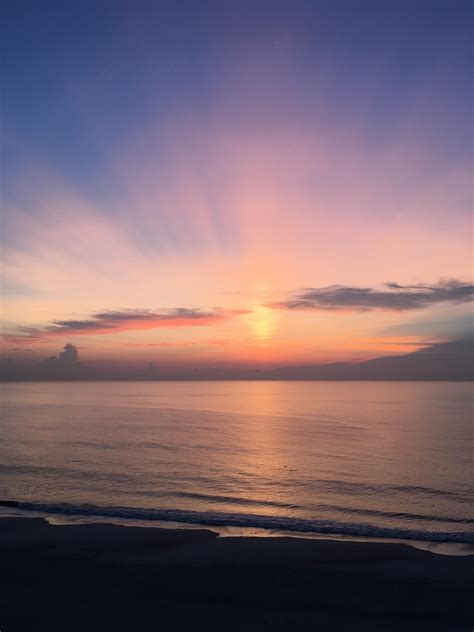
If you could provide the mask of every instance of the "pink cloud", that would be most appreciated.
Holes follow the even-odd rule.
[[[249,310],[228,310],[217,308],[207,310],[194,308],[175,308],[156,312],[148,310],[124,309],[94,313],[89,318],[78,320],[56,320],[42,327],[17,327],[16,331],[4,335],[5,340],[18,344],[36,342],[59,336],[91,336],[109,334],[115,334],[127,331],[140,330],[148,330],[160,328],[175,328],[201,326],[212,326],[227,321],[240,315],[247,314]]]

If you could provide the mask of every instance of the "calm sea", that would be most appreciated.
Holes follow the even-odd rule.
[[[20,501],[17,510],[2,509],[4,513],[46,514],[83,520],[112,519],[118,522],[131,520],[155,524],[165,522],[295,532],[453,542],[474,542],[470,489],[472,478],[472,386],[467,383],[279,382],[131,382],[85,383],[0,383],[0,499]]]

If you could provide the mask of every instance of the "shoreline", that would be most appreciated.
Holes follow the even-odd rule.
[[[387,533],[373,534],[356,531],[366,526],[355,523],[352,531],[332,530],[299,530],[295,528],[285,528],[284,523],[273,526],[260,526],[256,524],[240,524],[232,520],[234,515],[209,515],[193,512],[174,512],[179,514],[186,513],[186,520],[181,516],[176,518],[155,516],[147,518],[108,513],[92,513],[89,506],[85,506],[86,512],[75,512],[72,507],[58,505],[57,510],[55,506],[48,503],[39,503],[37,508],[33,503],[25,501],[0,500],[0,519],[9,517],[29,519],[44,518],[51,524],[61,525],[80,524],[109,524],[127,527],[186,530],[204,529],[213,531],[222,537],[262,537],[266,538],[285,537],[319,540],[327,540],[369,543],[405,544],[418,549],[430,551],[437,554],[458,556],[474,554],[473,534],[466,531],[466,540],[459,539],[460,533],[447,535],[455,535],[456,539],[443,538],[443,533],[433,531],[433,540],[429,536],[429,532],[423,532],[423,538],[416,538],[417,530],[411,531],[416,537],[410,537],[410,529],[386,529]],[[241,515],[239,519],[263,518],[266,522],[266,516]],[[391,531],[398,531],[400,535],[390,535]],[[153,510],[157,515],[163,512]],[[270,524],[274,521],[269,517]],[[225,518],[230,518],[228,524]]]
[[[171,630],[186,629],[200,620],[208,629],[303,630],[309,629],[342,630],[350,623],[350,630],[468,630],[471,607],[469,587],[474,577],[474,556],[439,556],[401,543],[361,542],[288,537],[222,536],[208,529],[165,529],[153,527],[128,527],[107,523],[54,525],[41,518],[12,518],[0,518],[0,555],[3,571],[0,575],[0,628],[7,630],[86,629],[90,630],[129,629],[139,621],[138,630],[155,616]],[[74,612],[74,621],[69,621],[69,612]]]
[[[28,512],[20,510],[9,512],[7,507],[0,504],[0,520],[11,518],[30,520],[35,519],[44,519],[50,524],[55,526],[107,524],[128,528],[194,531],[206,530],[214,533],[221,538],[233,537],[250,538],[254,537],[265,538],[287,538],[324,541],[347,542],[357,542],[363,544],[401,544],[438,555],[453,556],[474,556],[474,545],[469,542],[447,542],[424,540],[413,540],[400,538],[374,537],[341,533],[337,534],[263,529],[256,527],[216,526],[204,524],[154,520],[150,521],[114,518],[100,515],[87,517],[81,516],[50,514],[43,512]]]

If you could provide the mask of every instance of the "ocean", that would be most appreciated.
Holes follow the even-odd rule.
[[[0,384],[0,500],[17,501],[17,507],[1,507],[1,515],[43,515],[69,521],[112,521],[126,524],[195,525],[256,532],[398,539],[431,542],[473,543],[472,482],[472,384],[466,383],[241,381],[237,382],[65,382]]]

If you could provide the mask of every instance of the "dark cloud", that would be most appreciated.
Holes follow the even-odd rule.
[[[143,329],[163,327],[174,327],[213,324],[233,316],[236,312],[217,309],[208,310],[191,308],[176,308],[157,312],[146,310],[123,309],[93,313],[90,318],[83,320],[57,320],[48,328],[50,332],[80,333],[84,332],[109,333],[122,330],[133,329]]]
[[[59,354],[57,359],[59,363],[70,365],[75,363],[79,360],[79,355],[77,347],[71,343],[67,343]]]
[[[151,329],[163,327],[180,327],[213,325],[241,314],[246,313],[246,310],[226,310],[217,308],[209,309],[187,308],[175,308],[156,312],[148,310],[122,309],[118,310],[98,312],[85,319],[79,320],[56,320],[43,327],[17,327],[15,331],[3,336],[7,341],[17,344],[28,341],[38,341],[60,335],[93,335],[117,333],[122,331]]]
[[[67,343],[57,356],[51,356],[38,363],[33,369],[31,375],[38,379],[71,379],[76,378],[79,374],[80,367],[79,360],[79,355],[77,347],[71,343]]]
[[[173,321],[182,319],[191,320],[205,319],[211,317],[215,317],[220,313],[222,316],[223,310],[216,309],[207,310],[191,308],[176,308],[156,313],[149,310],[139,310],[127,309],[108,311],[93,314],[91,318],[108,322],[145,321]]]
[[[474,286],[454,279],[448,279],[432,285],[422,284],[404,286],[393,282],[385,283],[381,289],[366,287],[354,287],[337,285],[320,288],[307,288],[294,296],[282,301],[266,303],[266,306],[279,309],[300,310],[345,310],[356,311],[385,310],[401,311],[421,309],[428,307],[433,304],[445,302],[463,303],[473,300]]]

